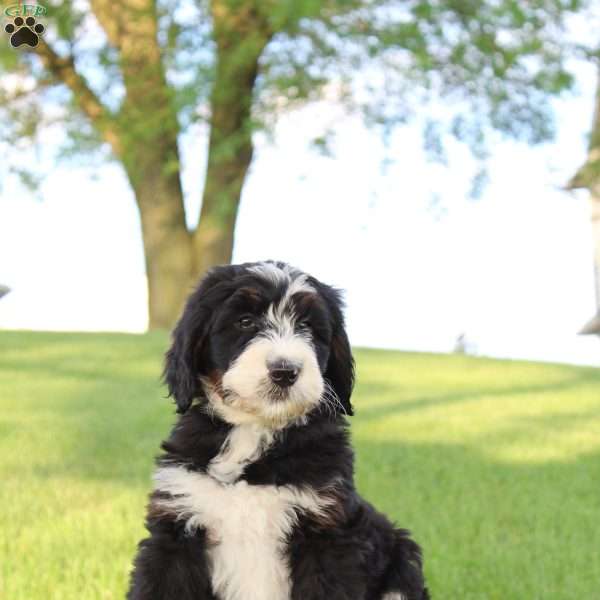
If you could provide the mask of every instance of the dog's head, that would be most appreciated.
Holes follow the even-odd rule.
[[[277,428],[305,415],[321,402],[327,409],[353,414],[350,400],[354,379],[354,364],[344,325],[340,295],[338,291],[283,263],[263,262],[214,268],[206,275],[188,301],[181,318],[174,330],[172,345],[166,355],[165,378],[171,396],[175,398],[179,413],[185,412],[197,398],[229,423],[257,422]]]

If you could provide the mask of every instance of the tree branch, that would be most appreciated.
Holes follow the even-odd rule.
[[[92,90],[83,76],[77,70],[72,56],[64,57],[59,56],[44,40],[35,49],[45,67],[54,79],[66,85],[74,95],[77,103],[84,113],[97,128],[105,141],[109,144],[116,155],[121,156],[121,141],[114,117]]]
[[[567,189],[590,188],[597,183],[600,178],[600,65],[599,63],[594,111],[590,139],[588,149],[588,154],[584,163],[577,171],[567,184]]]

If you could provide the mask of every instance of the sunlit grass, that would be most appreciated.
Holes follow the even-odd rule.
[[[357,452],[357,482],[363,495],[412,531],[425,549],[427,574],[435,598],[447,600],[565,600],[597,597],[600,568],[600,372],[595,369],[420,354],[358,350],[358,380],[352,429]],[[55,334],[0,332],[0,598],[11,600],[123,599],[130,562],[143,531],[142,520],[154,454],[175,416],[158,383],[166,335]]]

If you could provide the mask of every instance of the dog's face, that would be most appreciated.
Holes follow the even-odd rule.
[[[345,331],[338,292],[307,275],[282,263],[267,262],[215,268],[210,271],[190,298],[173,335],[173,344],[167,355],[165,376],[171,395],[175,396],[179,412],[185,412],[196,397],[229,423],[257,422],[267,426],[280,427],[305,415],[321,403],[329,411],[337,410],[351,414],[350,396],[353,384],[353,360]]]

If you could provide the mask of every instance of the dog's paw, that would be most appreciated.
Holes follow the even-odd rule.
[[[44,25],[36,22],[35,18],[30,16],[25,19],[17,15],[13,21],[5,26],[5,32],[11,34],[10,41],[11,45],[16,48],[23,45],[28,45],[33,48],[38,45],[40,35],[44,33],[45,29]]]

